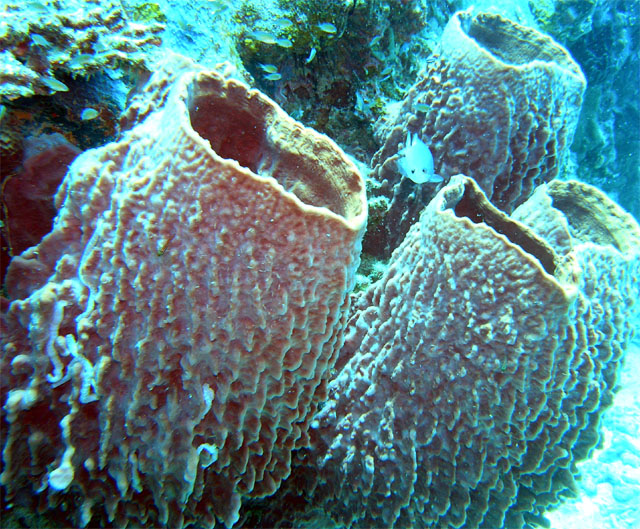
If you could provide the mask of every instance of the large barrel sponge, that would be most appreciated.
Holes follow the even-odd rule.
[[[214,527],[217,517],[230,527],[236,522],[242,497],[270,495],[290,472],[290,450],[307,445],[309,421],[326,394],[327,377],[340,347],[366,219],[366,199],[361,175],[332,141],[292,120],[266,96],[212,72],[182,72],[166,92],[148,92],[165,98],[117,142],[83,153],[71,167],[56,198],[60,210],[52,232],[38,245],[13,260],[6,281],[11,300],[3,316],[2,399],[2,437],[4,470],[0,479],[13,506],[49,512],[50,519],[66,526],[148,525]]]
[[[524,202],[539,184],[549,181],[563,173],[579,115],[586,81],[579,67],[564,48],[547,36],[496,14],[474,13],[470,10],[456,13],[449,22],[423,75],[407,94],[398,108],[379,129],[378,133],[385,145],[372,157],[373,175],[381,183],[377,191],[391,200],[388,213],[389,222],[381,224],[380,233],[367,234],[366,249],[375,253],[381,246],[388,255],[400,242],[423,208],[437,191],[437,184],[417,185],[400,175],[397,169],[399,154],[409,133],[415,133],[431,148],[437,173],[445,177],[462,173],[475,179],[494,205],[508,213]]]
[[[472,179],[456,175],[434,198],[393,256],[387,273],[357,301],[348,325],[347,339],[336,366],[340,374],[329,384],[330,399],[317,415],[312,432],[313,448],[299,454],[290,496],[282,488],[280,505],[297,506],[298,513],[271,511],[269,523],[312,522],[321,527],[526,528],[541,522],[545,510],[571,492],[576,474],[576,460],[587,457],[599,439],[598,424],[601,413],[610,404],[624,350],[631,338],[631,322],[639,313],[640,230],[635,222],[602,194],[585,185],[573,182],[552,183],[531,199],[538,214],[531,226],[509,217],[491,205]],[[581,198],[572,202],[569,190],[579,190],[591,198],[596,212],[586,224],[578,213]],[[624,244],[603,240],[603,230],[621,235],[621,228],[628,228]],[[301,489],[309,491],[303,508],[292,499]],[[555,234],[549,240],[535,233]],[[556,251],[555,240],[565,243]]]

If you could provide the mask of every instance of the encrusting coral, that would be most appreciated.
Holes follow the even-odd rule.
[[[12,261],[6,281],[11,302],[3,316],[2,401],[3,484],[8,500],[20,508],[25,489],[40,494],[32,499],[63,525],[86,526],[135,523],[181,527],[190,523],[214,527],[217,517],[230,527],[236,522],[242,497],[271,495],[289,472],[291,450],[308,442],[308,424],[319,402],[326,399],[326,382],[342,338],[366,217],[364,182],[355,167],[332,141],[292,120],[268,98],[214,72],[194,71],[180,74],[157,107],[117,142],[83,153],[74,161],[55,199],[59,212],[50,235]]]
[[[382,184],[376,192],[390,199],[388,219],[381,228],[367,235],[364,248],[369,252],[389,256],[437,190],[437,184],[416,185],[402,177],[398,169],[399,153],[409,133],[417,134],[430,148],[437,174],[446,177],[460,172],[474,178],[493,203],[502,210],[510,212],[529,197],[536,186],[563,174],[579,114],[586,82],[580,69],[564,48],[547,36],[495,14],[464,11],[456,13],[447,24],[437,49],[421,77],[408,93],[398,108],[379,126],[378,133],[385,145],[372,157],[373,176]]]
[[[543,187],[511,218],[491,205],[472,179],[456,175],[435,197],[394,254],[383,278],[360,297],[348,324],[347,337],[336,366],[338,373],[329,386],[330,399],[312,422],[311,447],[298,453],[291,478],[263,516],[264,525],[334,527],[525,528],[542,521],[543,512],[573,490],[577,461],[587,457],[599,439],[599,416],[611,403],[624,350],[631,337],[633,320],[640,312],[640,226],[605,196],[585,183],[555,181]],[[303,489],[308,496],[297,499]]]
[[[45,0],[28,2],[5,2],[3,7],[5,11],[0,22],[0,99],[12,100],[21,97],[56,93],[69,89],[56,75],[62,74],[67,77],[88,76],[109,67],[121,66],[144,67],[147,59],[145,48],[160,44],[159,32],[163,30],[163,25],[156,22],[146,25],[128,20],[120,3],[112,0],[79,0],[50,1]]]

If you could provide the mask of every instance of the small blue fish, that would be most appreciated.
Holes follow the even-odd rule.
[[[32,40],[36,45],[44,47],[50,47],[51,44],[47,41],[47,39],[42,36],[38,34],[32,34],[31,36]]]
[[[276,73],[277,71],[277,66],[272,64],[259,64],[258,67],[266,73]]]
[[[94,119],[99,115],[98,111],[92,108],[88,107],[83,110],[81,114],[81,120],[86,121],[88,121]]]
[[[366,116],[369,111],[371,107],[368,101],[365,100],[361,92],[362,91],[356,91],[355,96],[356,94],[356,103],[354,109],[357,115],[362,116]]]
[[[272,72],[274,73],[270,73],[264,76],[265,79],[269,81],[277,81],[281,79],[282,77],[282,75],[281,74],[277,72]]]
[[[286,29],[292,26],[293,26],[293,22],[290,20],[286,18],[281,18],[279,19],[278,19],[274,22],[275,26],[281,29]]]
[[[31,1],[27,2],[27,6],[31,11],[38,12],[45,12],[49,10],[49,7],[46,2],[37,1],[33,0],[35,1]]]
[[[315,58],[317,51],[315,47],[313,47],[312,49],[311,47],[310,53],[306,60],[304,61],[307,63],[309,63]]]
[[[391,75],[393,71],[393,66],[388,66],[379,74],[383,77]]]
[[[434,173],[434,166],[433,157],[427,145],[415,134],[409,133],[404,148],[398,153],[401,157],[396,163],[401,174],[418,184],[427,182],[436,183],[443,181],[442,177]]]
[[[285,38],[277,38],[275,42],[278,46],[285,48],[290,48],[294,45],[293,44],[289,39]]]
[[[324,22],[317,24],[317,28],[321,31],[328,34],[334,34],[337,32],[337,28],[334,24],[327,22]]]
[[[265,31],[259,30],[254,31],[250,32],[249,31],[248,36],[253,39],[261,42],[267,44],[276,44],[277,41],[274,35]]]
[[[56,92],[65,92],[69,90],[69,89],[65,84],[53,77],[44,77],[40,79],[47,87]]]
[[[209,0],[209,4],[212,8],[212,13],[214,16],[222,13],[229,9],[229,6],[227,2],[223,0]]]
[[[430,106],[426,104],[422,103],[417,103],[415,106],[416,111],[419,112],[426,113],[430,110]]]
[[[75,69],[81,69],[91,63],[95,61],[95,56],[91,54],[84,53],[75,56],[69,61],[68,66]]]

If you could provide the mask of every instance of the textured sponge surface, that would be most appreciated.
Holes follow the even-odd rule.
[[[397,249],[384,276],[356,301],[338,364],[339,373],[329,386],[330,401],[317,414],[312,437],[316,453],[300,458],[300,480],[312,483],[308,488],[326,526],[369,527],[409,527],[522,528],[543,522],[544,512],[575,487],[575,462],[588,456],[599,440],[599,416],[611,403],[619,367],[638,313],[640,249],[637,224],[602,194],[583,184],[555,182],[543,187],[511,218],[493,207],[471,179],[456,175],[435,197]],[[604,227],[620,239],[626,226],[627,238],[616,246],[602,243]],[[584,203],[579,197],[588,197],[593,215],[586,221],[579,213]],[[303,520],[317,516],[313,511],[290,516]]]
[[[433,155],[435,172],[445,178],[461,173],[475,179],[492,203],[503,211],[511,212],[531,195],[536,186],[563,175],[580,111],[586,81],[579,67],[565,49],[548,36],[495,14],[460,11],[451,18],[432,57],[400,106],[381,123],[378,132],[384,145],[372,158],[373,172],[380,184],[379,192],[390,200],[387,227],[365,244],[367,250],[376,255],[381,247],[387,255],[397,246],[438,189],[434,184],[415,186],[401,177],[397,164],[402,145],[408,133],[414,133],[428,145]]]
[[[326,390],[326,379],[341,340],[367,208],[361,177],[332,141],[292,121],[267,98],[237,82],[203,72],[181,76],[170,91],[167,102],[115,143],[82,155],[72,167],[57,198],[61,210],[52,233],[13,264],[8,278],[15,299],[9,310],[3,388],[11,388],[3,483],[19,489],[30,476],[38,476],[51,501],[69,487],[84,499],[73,522],[84,526],[95,515],[121,525],[130,520],[179,527],[193,519],[212,527],[216,516],[230,526],[237,520],[241,497],[271,494],[289,473],[291,449],[305,445],[308,421]],[[36,420],[49,406],[53,419],[44,430]],[[280,150],[282,129],[295,136],[295,141]],[[30,430],[35,446],[19,446]],[[36,456],[46,447],[47,458]]]

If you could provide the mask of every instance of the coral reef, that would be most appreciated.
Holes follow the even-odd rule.
[[[579,67],[564,49],[547,36],[497,15],[464,11],[452,17],[423,76],[408,93],[398,109],[379,125],[379,134],[386,140],[372,160],[373,174],[382,184],[378,191],[390,200],[387,220],[380,229],[367,234],[365,250],[387,256],[399,243],[437,188],[434,184],[416,185],[401,176],[397,168],[398,155],[410,132],[418,134],[432,150],[437,174],[446,176],[462,172],[475,179],[493,203],[508,213],[529,197],[537,185],[563,174],[580,109],[585,81]]]
[[[226,75],[251,84],[251,77],[247,72],[238,53],[237,46],[237,36],[242,27],[235,18],[236,12],[244,6],[253,3],[245,0],[207,0],[186,2],[178,0],[158,0],[158,2],[141,2],[138,0],[122,0],[126,12],[135,20],[147,23],[154,19],[164,24],[165,28],[160,35],[162,39],[162,51],[182,54],[206,68],[215,69],[222,63],[227,63]],[[256,3],[263,4],[264,0]],[[160,60],[160,65],[165,61]]]
[[[437,0],[205,0],[6,1],[0,19],[0,176],[3,182],[2,267],[9,266],[0,301],[0,424],[2,525],[9,527],[233,527],[530,529],[549,526],[548,513],[583,487],[620,503],[608,513],[634,507],[634,483],[622,474],[638,464],[633,443],[622,436],[607,475],[579,474],[581,465],[604,444],[602,418],[618,389],[626,350],[640,322],[640,226],[612,200],[639,211],[637,114],[638,17],[628,0]],[[621,485],[607,497],[606,481],[617,472]],[[610,197],[586,183],[566,179],[578,177],[606,189]]]
[[[601,0],[564,0],[560,1],[550,0],[529,0],[529,7],[537,22],[545,32],[556,37],[561,42],[572,42],[589,33],[593,28],[593,17],[599,3],[602,4]]]
[[[584,183],[555,181],[543,187],[510,218],[491,205],[472,179],[456,175],[435,197],[394,254],[382,279],[358,299],[348,325],[347,339],[335,368],[339,371],[329,386],[330,399],[312,422],[312,446],[297,456],[298,465],[271,513],[264,515],[267,525],[341,527],[407,527],[524,528],[543,522],[544,511],[573,490],[577,461],[584,459],[598,442],[599,416],[611,403],[624,350],[632,335],[632,320],[639,315],[640,226],[602,194]],[[309,492],[304,501],[294,499],[301,489]]]
[[[582,180],[597,186],[612,194],[618,202],[640,220],[640,165],[640,136],[638,128],[640,121],[640,106],[637,90],[640,67],[640,12],[634,2],[600,2],[598,8],[593,17],[591,31],[575,41],[570,41],[566,44],[583,68],[588,81],[583,110],[576,134],[574,149],[577,155],[577,176]]]
[[[3,314],[2,401],[3,486],[13,507],[47,510],[60,525],[87,526],[135,523],[180,527],[196,522],[213,528],[218,518],[230,527],[236,522],[242,497],[271,495],[289,472],[291,450],[308,444],[308,423],[326,393],[326,382],[342,338],[366,217],[366,202],[361,175],[331,140],[295,122],[265,96],[211,71],[181,73],[166,92],[152,92],[164,99],[117,142],[81,154],[72,165],[55,199],[59,212],[50,235],[12,261],[6,281],[11,302]]]
[[[424,30],[428,20],[437,16],[448,20],[450,6],[436,6],[413,0],[402,2],[379,0],[363,2],[348,0],[306,0],[296,2],[278,1],[278,8],[262,2],[246,2],[234,17],[243,23],[244,30],[239,32],[238,47],[245,66],[253,76],[257,86],[271,96],[289,113],[306,124],[328,134],[362,161],[369,160],[378,147],[373,137],[373,122],[383,111],[387,101],[400,99],[419,71],[421,59],[430,53],[429,44],[437,39],[410,39]],[[289,41],[290,46],[284,47],[254,38],[256,29],[275,40],[282,38]],[[277,67],[279,75],[275,80],[261,69],[266,64]],[[328,23],[335,27],[335,32],[322,31],[321,26]]]
[[[0,100],[8,100],[36,95],[45,95],[68,90],[63,80],[80,76],[88,76],[109,67],[145,67],[147,58],[144,48],[161,43],[158,34],[164,27],[156,22],[145,25],[127,20],[121,5],[113,0],[77,0],[55,1],[44,0],[29,2],[4,2],[5,13],[0,23]]]
[[[51,223],[56,212],[53,206],[53,198],[71,160],[70,151],[78,153],[82,150],[103,145],[115,137],[118,117],[126,105],[126,95],[129,89],[123,79],[115,79],[107,73],[92,75],[90,80],[80,78],[66,81],[70,91],[59,93],[55,96],[36,96],[9,102],[0,107],[0,179],[2,183],[2,208],[0,230],[2,245],[0,249],[0,281],[4,284],[6,269],[12,256],[19,254],[29,246],[36,245],[51,228]],[[99,114],[90,120],[83,119],[84,112],[92,109]],[[50,148],[49,154],[41,155],[37,151]]]

